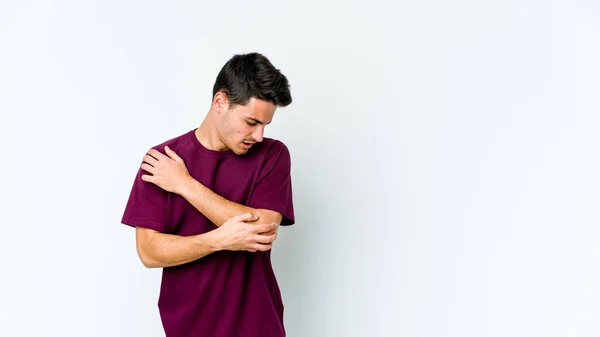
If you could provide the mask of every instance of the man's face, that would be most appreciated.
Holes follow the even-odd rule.
[[[252,97],[247,104],[234,106],[225,111],[222,115],[220,124],[217,128],[220,140],[224,145],[238,155],[246,154],[254,143],[263,141],[263,135],[265,126],[270,123],[275,113],[276,107],[273,103],[260,100]]]

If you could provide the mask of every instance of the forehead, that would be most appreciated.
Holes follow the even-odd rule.
[[[239,112],[245,117],[249,117],[256,118],[266,123],[269,122],[272,118],[276,109],[276,107],[273,103],[257,99],[253,97],[249,100],[247,104],[238,106]]]

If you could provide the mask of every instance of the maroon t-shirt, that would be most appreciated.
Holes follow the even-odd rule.
[[[186,264],[163,269],[158,307],[167,337],[281,337],[286,335],[283,323],[283,305],[280,290],[271,265],[270,252],[220,251]],[[290,155],[286,146],[280,141],[267,138],[256,144],[245,155],[237,155],[231,151],[216,151],[205,148],[198,140],[193,130],[153,148],[163,153],[166,144],[183,159],[190,174],[198,181],[226,199],[258,209],[267,209],[279,212],[283,215],[282,226],[295,224],[292,199],[291,168]],[[141,174],[150,174],[140,169],[136,176],[122,220],[123,224],[148,228],[165,233],[187,236],[209,232],[217,227],[182,197],[176,194],[166,192],[154,184],[141,180]]]

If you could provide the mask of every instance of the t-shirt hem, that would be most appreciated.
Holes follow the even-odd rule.
[[[163,232],[165,227],[164,224],[162,224],[151,222],[129,218],[123,218],[121,221],[122,224],[133,227],[141,227],[151,229],[156,231]]]

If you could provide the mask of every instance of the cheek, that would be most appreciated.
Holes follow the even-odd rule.
[[[252,129],[250,128],[243,127],[235,130],[236,135],[240,136],[245,138],[246,137],[252,134]]]

